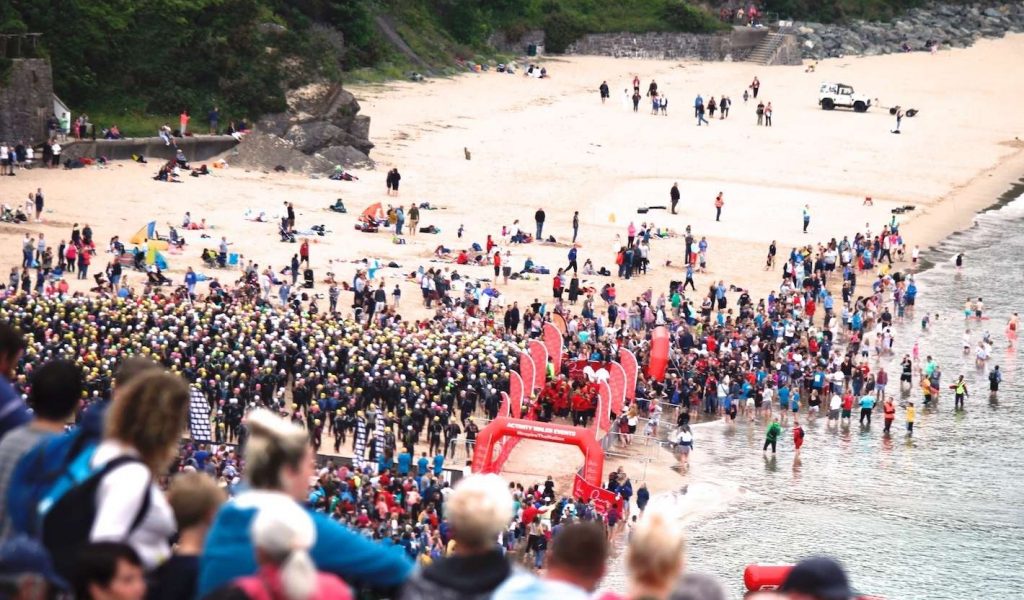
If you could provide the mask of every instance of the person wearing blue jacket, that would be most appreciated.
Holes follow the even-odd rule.
[[[292,503],[306,500],[315,458],[306,432],[267,411],[258,410],[249,415],[246,422],[249,433],[245,454],[248,489],[222,507],[216,516],[207,538],[201,560],[197,597],[203,597],[241,577],[257,573],[257,566],[250,528],[257,514],[264,510],[275,510]],[[316,538],[310,554],[318,570],[338,575],[351,586],[387,590],[401,585],[412,573],[413,563],[399,547],[374,542],[321,513],[308,511],[315,525]]]

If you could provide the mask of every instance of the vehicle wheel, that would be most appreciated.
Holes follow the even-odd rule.
[[[831,98],[826,98],[821,101],[821,105],[824,110],[834,110],[834,102]]]
[[[853,107],[856,112],[867,112],[867,105],[862,101],[856,101]]]

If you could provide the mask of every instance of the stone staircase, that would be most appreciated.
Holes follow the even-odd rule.
[[[747,62],[752,62],[761,65],[767,65],[771,63],[777,50],[786,41],[786,35],[782,33],[770,32],[751,52],[747,58]]]

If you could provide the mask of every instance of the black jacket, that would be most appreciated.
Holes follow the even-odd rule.
[[[400,600],[481,600],[489,597],[497,587],[507,579],[512,572],[512,567],[498,549],[483,555],[446,557],[415,573],[404,586],[400,596]]]

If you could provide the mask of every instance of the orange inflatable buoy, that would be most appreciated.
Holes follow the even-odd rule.
[[[794,566],[793,564],[752,564],[745,567],[743,579],[746,589],[751,592],[762,591],[769,591],[777,589],[784,581]]]

